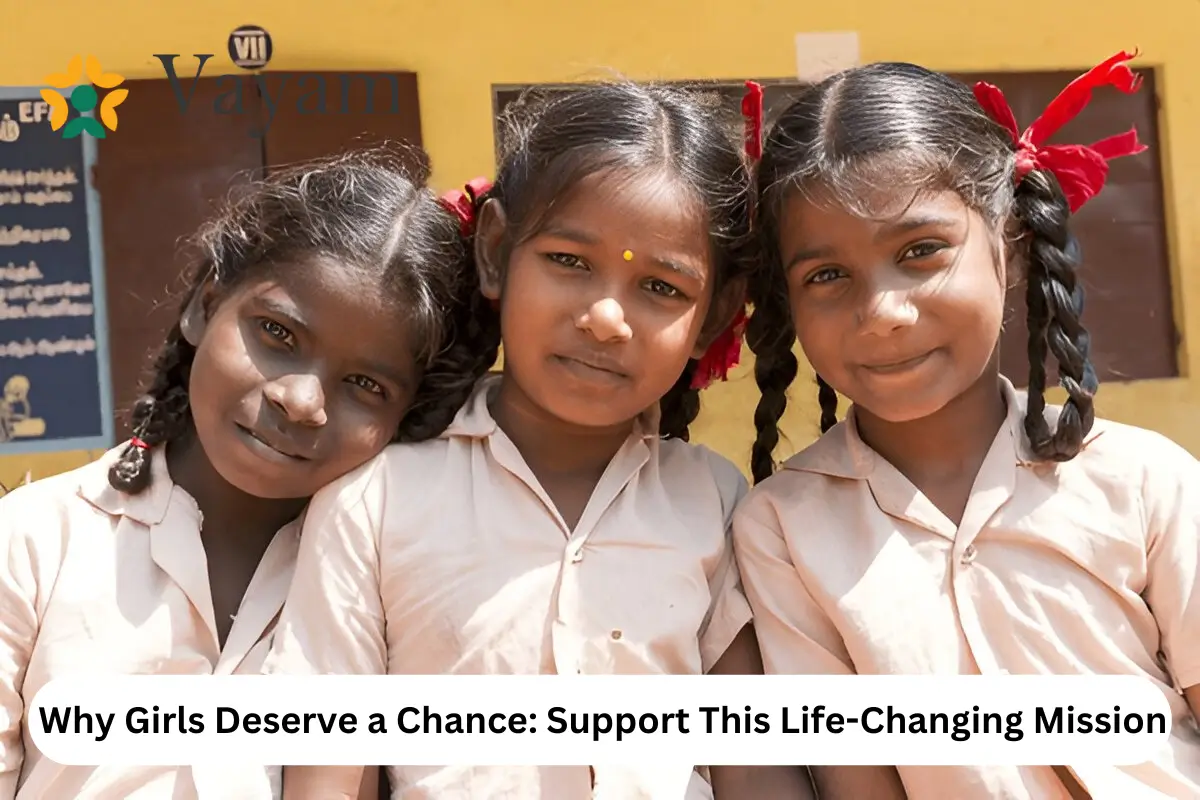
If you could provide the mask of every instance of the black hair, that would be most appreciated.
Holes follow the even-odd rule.
[[[297,165],[250,184],[199,231],[195,239],[199,252],[181,308],[180,320],[192,299],[212,280],[225,292],[264,268],[284,268],[322,258],[323,262],[378,275],[382,289],[398,300],[413,332],[414,356],[423,371],[417,392],[394,437],[398,441],[423,441],[441,434],[466,400],[476,381],[495,363],[499,342],[494,312],[480,295],[472,243],[461,235],[458,220],[425,185],[426,176],[413,170],[405,152],[378,146]],[[196,352],[177,323],[170,329],[153,365],[151,378],[132,410],[133,435],[151,448],[170,442],[190,431],[189,372]],[[149,454],[145,449],[129,444],[109,472],[109,483],[118,490],[137,494],[149,484]]]
[[[606,171],[643,171],[666,170],[692,191],[706,217],[714,273],[712,315],[717,309],[716,299],[732,280],[748,275],[756,265],[750,228],[751,174],[740,138],[740,120],[720,95],[699,88],[613,81],[528,93],[504,111],[501,141],[501,167],[489,196],[499,199],[507,214],[507,249],[536,235],[556,203],[586,176]],[[699,391],[689,386],[698,361],[691,359],[676,383],[661,400],[660,436],[686,440],[700,407]]]
[[[1024,425],[1036,458],[1061,462],[1075,457],[1094,421],[1093,398],[1099,383],[1089,359],[1089,336],[1080,322],[1084,292],[1076,276],[1081,251],[1068,226],[1071,209],[1054,175],[1037,169],[1015,183],[1016,149],[1009,132],[986,115],[968,86],[944,75],[911,64],[879,62],[833,75],[803,93],[776,121],[766,140],[758,174],[760,231],[767,260],[751,290],[755,309],[746,340],[756,356],[756,378],[762,395],[755,418],[757,434],[752,456],[752,473],[759,482],[774,471],[773,450],[778,438],[778,422],[786,405],[786,390],[795,377],[794,332],[778,245],[780,220],[786,198],[793,192],[818,193],[854,213],[872,217],[874,199],[897,186],[910,188],[914,198],[927,191],[953,190],[995,230],[1004,229],[1026,270],[1029,341],[1029,400]],[[1044,420],[1047,349],[1056,358],[1059,380],[1069,396],[1053,432]],[[822,434],[836,424],[837,393],[818,376]]]

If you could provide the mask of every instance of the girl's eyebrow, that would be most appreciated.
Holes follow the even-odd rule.
[[[962,221],[956,217],[934,214],[922,213],[900,218],[880,227],[873,238],[877,243],[899,233],[909,232],[927,227],[945,228],[954,227]],[[834,251],[832,247],[822,246],[813,248],[802,249],[792,254],[785,264],[785,271],[804,261],[834,258]]]
[[[785,265],[785,271],[789,270],[796,265],[802,262],[812,260],[833,258],[833,249],[829,247],[815,247],[817,248],[803,249],[792,254]]]
[[[363,369],[371,373],[381,376],[385,379],[399,386],[406,391],[415,391],[416,388],[412,380],[408,378],[403,371],[397,371],[393,368],[381,362],[371,360],[362,362]]]
[[[662,258],[655,256],[650,256],[651,262],[661,267],[678,274],[682,275],[698,282],[703,283],[705,279],[703,274],[690,265],[666,258]]]
[[[880,228],[876,235],[874,240],[879,241],[897,233],[907,232],[926,227],[953,227],[961,221],[955,217],[933,214],[923,213],[901,218]]]
[[[298,309],[294,304],[282,302],[274,298],[265,296],[260,296],[256,299],[258,304],[268,311],[276,314],[287,319],[291,323],[307,330],[309,326],[304,321]]]
[[[264,310],[288,320],[289,323],[308,331],[308,325],[305,321],[304,317],[294,303],[278,300],[274,297],[259,295],[255,300]]]
[[[557,225],[551,225],[542,231],[542,235],[563,239],[585,245],[595,245],[600,243],[599,238],[585,231],[567,226]]]

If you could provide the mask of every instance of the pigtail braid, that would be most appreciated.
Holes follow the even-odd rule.
[[[1081,321],[1084,302],[1084,290],[1076,275],[1082,257],[1078,242],[1069,230],[1070,208],[1058,182],[1051,172],[1038,170],[1028,174],[1016,189],[1015,206],[1017,217],[1029,235],[1027,256],[1028,356],[1030,371],[1028,387],[1028,406],[1024,424],[1034,454],[1039,458],[1051,461],[1067,461],[1077,455],[1094,422],[1093,398],[1098,388],[1098,379],[1089,358],[1090,338]],[[1048,350],[1056,359],[1060,385],[1068,392],[1068,398],[1052,434],[1044,416],[1046,379],[1045,361]]]
[[[822,434],[827,432],[838,423],[837,414],[838,396],[835,390],[819,376],[817,376],[818,392],[818,399],[821,412],[820,421],[820,429]]]
[[[465,404],[478,380],[496,363],[500,342],[499,314],[479,291],[477,275],[472,267],[464,271],[467,280],[472,281],[467,298],[460,303],[449,319],[446,345],[426,369],[412,406],[401,422],[396,440],[403,442],[420,442],[437,437],[448,427],[461,407]]]
[[[754,421],[757,434],[751,452],[751,467],[754,483],[760,483],[775,471],[774,451],[780,439],[778,424],[786,409],[788,401],[787,391],[798,373],[798,362],[793,352],[794,330],[781,269],[763,268],[752,282],[752,299],[754,310],[747,324],[746,342],[755,356],[755,379],[760,392],[760,398],[755,410]]]
[[[154,363],[152,382],[145,392],[135,403],[132,414],[132,425],[134,436],[141,440],[148,448],[127,444],[116,463],[109,469],[108,480],[113,489],[131,494],[139,494],[150,484],[151,449],[172,440],[186,431],[190,425],[191,418],[188,394],[188,382],[191,365],[195,355],[195,348],[184,339],[180,326],[176,324],[170,331]]]
[[[678,380],[660,401],[660,436],[667,439],[677,438],[687,442],[690,436],[689,426],[698,416],[700,409],[700,391],[691,387],[692,377],[698,362],[691,358]]]

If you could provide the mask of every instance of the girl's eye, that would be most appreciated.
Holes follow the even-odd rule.
[[[652,279],[647,282],[647,286],[651,292],[662,296],[671,298],[682,297],[683,293],[673,286],[659,279]]]
[[[911,246],[902,253],[902,260],[924,258],[933,255],[949,246],[944,243],[935,241],[928,241],[924,242],[920,242]]]
[[[260,328],[269,336],[288,346],[294,345],[294,336],[288,329],[276,322],[268,319],[260,320]]]
[[[582,269],[586,268],[586,264],[577,256],[567,253],[550,253],[546,256],[551,260],[560,265],[572,269]]]
[[[825,267],[817,270],[810,274],[804,283],[811,284],[821,284],[833,281],[843,276],[843,272],[839,269],[831,267]]]
[[[384,390],[379,383],[368,377],[360,375],[354,375],[347,379],[350,383],[371,393],[376,394],[381,396],[385,394]]]

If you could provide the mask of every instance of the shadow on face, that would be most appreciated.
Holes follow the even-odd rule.
[[[278,266],[222,292],[211,287],[202,295],[199,323],[185,324],[185,333],[197,348],[188,385],[197,438],[217,473],[236,488],[259,498],[303,498],[375,456],[391,441],[416,392],[421,373],[411,354],[417,352],[406,317],[371,275],[339,264],[318,261]]]
[[[779,242],[798,339],[814,370],[838,392],[882,419],[900,423],[932,415],[976,382],[994,363],[1004,313],[1005,265],[1000,232],[994,231],[953,192],[947,191],[878,204],[887,211],[874,219],[853,214],[819,196],[806,197],[797,192],[786,199],[781,217]]]
[[[627,423],[664,396],[682,374],[689,358],[697,357],[712,298],[713,268],[705,216],[697,198],[670,174],[611,172],[589,175],[558,201],[533,234],[511,248],[502,274],[483,281],[485,294],[500,299],[506,373],[537,406],[564,422],[585,427],[605,427]]]

